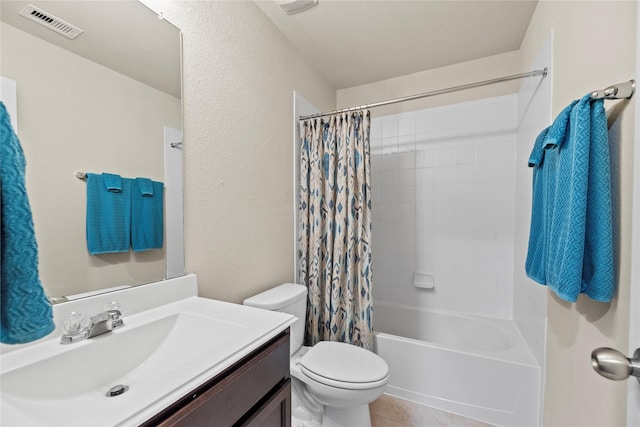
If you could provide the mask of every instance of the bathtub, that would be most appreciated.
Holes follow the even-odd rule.
[[[540,426],[540,398],[541,376],[540,368],[512,321],[507,320],[424,310],[374,300],[374,339],[375,351],[390,365],[390,380],[386,393],[439,409],[500,426]]]

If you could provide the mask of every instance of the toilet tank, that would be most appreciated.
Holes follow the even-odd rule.
[[[290,355],[303,345],[305,323],[307,296],[307,287],[298,284],[288,283],[280,285],[248,298],[243,301],[243,304],[248,306],[281,312],[294,315],[298,320],[291,326],[290,349]]]

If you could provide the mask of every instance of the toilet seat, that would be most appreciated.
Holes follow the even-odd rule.
[[[301,372],[311,379],[325,385],[339,388],[356,390],[363,389],[370,389],[382,386],[388,381],[389,368],[386,362],[374,353],[356,346],[339,342],[322,341],[313,346],[298,362]]]

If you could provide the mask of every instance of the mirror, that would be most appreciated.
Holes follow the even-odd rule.
[[[26,181],[39,249],[40,278],[49,297],[66,296],[158,281],[167,277],[167,269],[172,277],[183,274],[182,221],[182,151],[180,147],[182,123],[181,100],[181,36],[179,30],[137,1],[3,1],[1,5],[1,61],[0,76],[16,82],[17,130],[27,162]],[[111,173],[130,178],[145,177],[165,184],[164,218],[165,222],[163,249],[91,256],[87,249],[85,225],[86,207],[86,182],[75,177],[77,172]],[[51,18],[64,21],[53,26],[68,32],[68,23],[84,31],[73,40],[19,14],[28,4],[41,9],[50,24]],[[43,20],[39,10],[35,19]]]

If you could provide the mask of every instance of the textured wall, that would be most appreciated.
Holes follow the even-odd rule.
[[[594,347],[608,346],[626,349],[629,319],[628,300],[630,281],[630,231],[634,101],[606,101],[606,106],[610,123],[610,144],[619,167],[615,168],[614,190],[618,195],[617,205],[619,228],[618,258],[619,262],[617,298],[610,304],[598,303],[581,296],[576,304],[568,304],[549,293],[544,414],[544,426],[625,426],[626,383],[609,381],[596,375],[590,365],[589,356]],[[538,5],[521,49],[524,65],[530,64],[552,30],[554,39],[552,72],[553,80],[552,108],[554,117],[571,101],[589,92],[634,77],[635,22],[637,2],[614,1],[602,2],[564,2],[542,1]],[[606,16],[606,24],[596,25],[602,18]]]
[[[335,105],[335,90],[304,62],[299,54],[253,2],[202,2],[198,1],[162,2],[146,1],[183,31],[185,170],[185,227],[186,271],[197,274],[201,296],[237,302],[254,293],[293,279],[293,157],[292,142],[293,90],[298,92],[320,109],[333,109]]]

